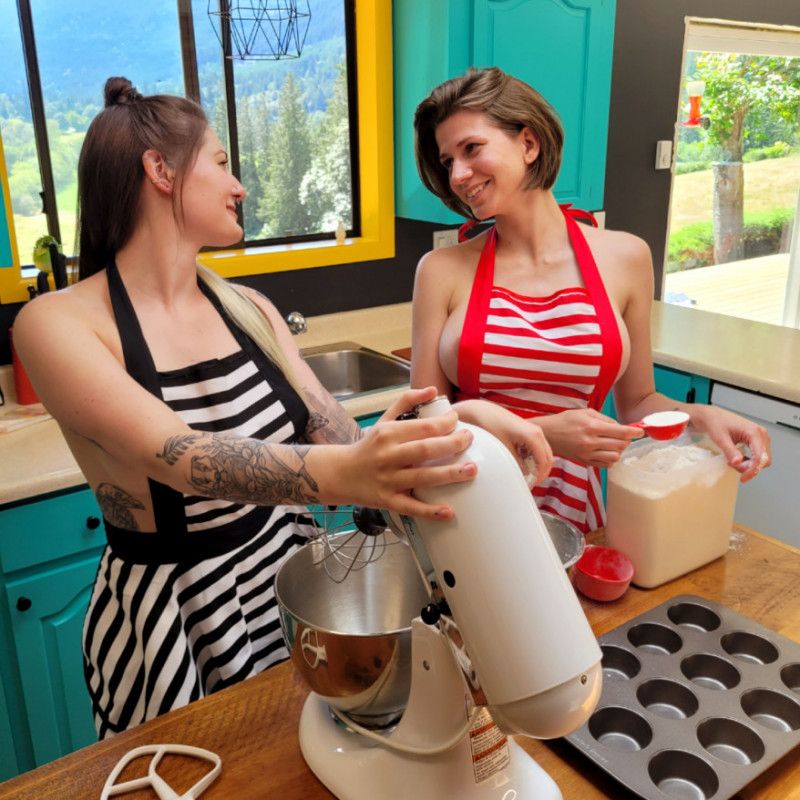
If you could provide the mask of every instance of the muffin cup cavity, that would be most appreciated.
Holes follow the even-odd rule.
[[[785,666],[781,669],[780,676],[785,686],[794,692],[800,694],[800,663],[794,663]]]
[[[605,746],[618,751],[633,752],[642,750],[648,746],[652,740],[653,734],[651,726],[643,717],[626,708],[609,706],[601,709],[591,716],[588,723],[589,730],[594,739]]]
[[[732,689],[740,683],[741,677],[739,672],[735,666],[721,657],[705,653],[693,655],[683,659],[680,666],[684,676],[697,685],[705,688],[721,690]]]
[[[715,771],[707,762],[692,753],[676,750],[665,750],[654,756],[648,766],[648,772],[652,781],[665,796],[682,800],[710,800],[719,789],[719,780]]]
[[[721,624],[719,616],[706,607],[695,603],[684,602],[672,605],[667,612],[668,617],[674,624],[707,633],[716,630]]]
[[[748,765],[758,762],[764,756],[765,750],[764,742],[758,734],[747,726],[735,720],[727,718],[710,718],[702,722],[697,729],[698,740],[705,750],[716,758],[731,764]]]
[[[628,632],[628,640],[636,647],[647,653],[658,654],[670,654],[678,652],[682,646],[683,642],[680,636],[673,630],[667,626],[654,623],[643,623],[631,628]]]
[[[753,689],[743,694],[741,700],[742,709],[751,719],[767,728],[788,733],[800,729],[800,704],[785,695],[766,689]]]
[[[633,653],[623,648],[604,644],[601,648],[602,652],[602,663],[603,679],[609,681],[617,681],[628,680],[637,676],[641,669],[641,662]]]
[[[763,665],[775,662],[779,656],[778,648],[765,638],[746,632],[738,631],[721,636],[721,647],[729,654],[738,659],[752,663]]]
[[[638,688],[636,695],[641,705],[657,716],[672,719],[685,719],[695,714],[700,706],[695,694],[688,688],[674,681],[665,679],[654,679],[641,684]]]

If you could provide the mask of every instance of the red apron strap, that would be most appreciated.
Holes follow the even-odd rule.
[[[457,237],[459,243],[466,241],[468,238],[467,233],[478,224],[476,220],[468,220],[458,228],[458,233]]]
[[[559,206],[565,214],[574,219],[588,222],[593,227],[599,227],[597,220],[592,213],[581,209],[572,208],[572,204],[567,203]]]
[[[566,222],[568,234],[585,284],[595,308],[600,329],[603,351],[598,379],[589,401],[589,406],[599,412],[616,379],[622,359],[622,342],[615,314],[593,256],[584,236],[574,218],[573,210],[562,207]]]
[[[486,324],[493,282],[496,241],[496,229],[493,225],[489,232],[480,257],[473,283],[460,338],[458,354],[458,382],[461,396],[470,397],[479,397],[480,370],[484,344]]]

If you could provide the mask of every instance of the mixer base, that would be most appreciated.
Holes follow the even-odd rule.
[[[332,720],[326,703],[312,693],[304,704],[299,727],[300,746],[304,759],[321,782],[340,800],[431,800],[435,798],[452,797],[461,800],[563,800],[556,783],[510,738],[507,743],[510,759],[505,767],[479,783],[475,779],[470,744],[466,736],[455,748],[434,756],[418,756],[396,751],[345,729]]]

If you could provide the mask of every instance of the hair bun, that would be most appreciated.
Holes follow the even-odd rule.
[[[127,104],[142,99],[143,95],[137,91],[133,85],[127,78],[121,77],[110,77],[105,84],[104,91],[105,107]]]

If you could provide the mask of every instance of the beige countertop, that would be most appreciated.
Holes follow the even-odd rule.
[[[698,310],[655,302],[652,321],[652,340],[654,363],[699,375],[800,404],[800,331],[728,317]],[[84,484],[83,475],[71,455],[56,423],[49,419],[13,432],[0,434],[0,505]],[[411,303],[391,305],[308,318],[308,331],[296,339],[302,349],[343,341],[351,341],[384,353],[409,346],[411,342]],[[355,418],[386,409],[399,395],[399,390],[371,394],[345,401],[343,405]],[[0,383],[10,404],[14,401],[10,367],[0,367]]]

